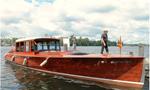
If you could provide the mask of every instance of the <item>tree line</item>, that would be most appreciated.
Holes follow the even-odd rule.
[[[79,46],[100,46],[101,45],[101,41],[99,39],[98,41],[94,40],[90,40],[89,38],[85,38],[79,37],[80,38],[76,38],[76,45]],[[6,45],[10,46],[14,44],[17,39],[18,38],[10,38],[12,39],[8,38],[6,39],[1,39],[1,46],[5,46]],[[111,46],[116,46],[117,44],[117,42],[113,41],[108,41],[108,45]],[[72,46],[73,45],[73,41],[71,36],[70,41],[70,45]],[[60,42],[62,46],[63,44],[63,42],[61,38]]]
[[[89,38],[85,38],[79,37],[80,38],[76,38],[75,42],[76,40],[76,45],[79,46],[101,46],[101,40],[96,40],[98,41],[94,40],[90,40]],[[18,38],[8,38],[2,39],[1,37],[0,41],[0,45],[3,46],[9,46],[13,45]],[[116,41],[112,41],[108,40],[108,45],[111,46],[117,46],[117,42]],[[128,45],[129,46],[136,46],[140,44],[122,44],[126,46]],[[71,47],[73,45],[73,41],[72,38],[74,37],[71,37],[70,39],[70,43]],[[62,46],[63,44],[63,40],[61,37],[60,42]],[[143,45],[147,45],[149,44],[145,44]]]
[[[90,40],[89,38],[84,38],[80,37],[76,39],[76,45],[79,46],[100,46],[101,44],[101,40],[96,40],[98,41],[94,40]],[[111,46],[116,46],[117,44],[117,42],[113,41],[109,41],[108,39],[108,45]],[[71,47],[73,45],[73,41],[71,36],[70,41]]]
[[[4,39],[0,39],[0,45],[3,46],[9,46],[13,45],[18,38],[2,38]]]

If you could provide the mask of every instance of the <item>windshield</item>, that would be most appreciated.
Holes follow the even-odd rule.
[[[48,41],[44,42],[40,41],[41,42],[37,42],[35,46],[37,51],[60,51],[60,45],[59,41]]]

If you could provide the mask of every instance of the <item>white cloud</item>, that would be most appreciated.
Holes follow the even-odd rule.
[[[117,40],[120,36],[121,35],[123,39],[124,42],[129,43],[139,43],[137,42],[147,43],[147,39],[146,38],[149,32],[148,29],[149,29],[148,14],[148,0],[121,0],[117,1],[103,0],[50,0],[52,1],[48,2],[45,0],[43,2],[34,0],[36,2],[30,2],[31,0],[1,0],[0,3],[1,3],[0,10],[0,29],[2,33],[6,34],[10,33],[9,38],[12,34],[12,36],[16,36],[18,37],[22,36],[26,37],[35,36],[41,36],[45,34],[46,33],[53,33],[50,35],[65,36],[69,36],[72,34],[79,36],[81,35],[85,37],[89,37],[92,39],[99,39],[102,32],[103,28],[109,28],[109,39],[112,40]],[[141,33],[141,30],[145,31]],[[12,31],[14,29],[15,33]],[[130,37],[135,37],[133,38],[128,38]]]

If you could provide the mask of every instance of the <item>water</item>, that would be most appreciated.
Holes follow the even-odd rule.
[[[10,47],[1,47],[1,90],[108,90],[108,89],[91,84],[80,81],[76,80],[69,79],[61,77],[55,76],[51,76],[47,74],[35,71],[25,69],[17,67],[17,66],[12,65],[5,63],[3,55],[10,50]],[[77,47],[77,52],[94,53],[99,53],[100,51],[100,47]],[[131,51],[135,54],[133,55],[138,55],[138,47],[134,46],[135,47],[124,46],[122,52],[123,54],[127,54]],[[113,53],[118,54],[119,52],[119,50],[115,47],[109,47],[110,51],[110,53]],[[145,80],[145,84],[144,85],[143,90],[148,90],[149,86],[149,84],[148,80]],[[145,51],[144,54],[147,59],[149,54],[148,47],[145,47]]]

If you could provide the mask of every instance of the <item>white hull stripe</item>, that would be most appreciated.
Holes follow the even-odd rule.
[[[78,75],[70,74],[62,73],[49,71],[46,71],[38,69],[31,68],[31,69],[38,70],[44,72],[45,72],[49,73],[47,72],[59,75],[69,76],[83,78],[90,79],[98,81],[98,80],[103,81],[101,80],[106,81],[110,81],[123,83],[136,84],[144,85],[143,84],[145,83],[139,82],[125,81],[121,80],[107,79],[101,78],[91,77]]]

